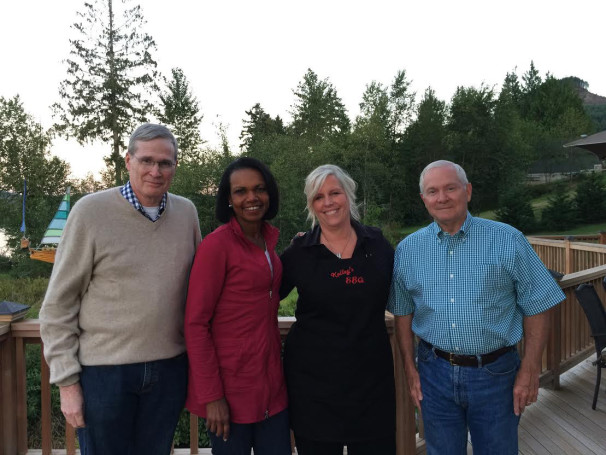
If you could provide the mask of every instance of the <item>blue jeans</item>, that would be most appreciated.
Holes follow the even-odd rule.
[[[256,423],[246,424],[230,423],[230,433],[227,441],[223,441],[222,437],[218,437],[213,432],[207,431],[211,441],[212,455],[250,455],[253,449],[255,455],[291,455],[290,436],[290,427],[289,423],[288,410],[285,410],[265,420]]]
[[[432,349],[420,342],[418,350],[418,363],[423,399],[421,403],[427,451],[427,455],[466,455],[467,431],[469,430],[474,453],[485,454],[512,455],[518,453],[518,430],[519,417],[513,413],[513,386],[520,363],[517,351],[513,350],[504,354],[495,361],[481,367],[468,367],[452,366],[448,361],[436,356]]]
[[[187,357],[185,353],[174,358],[143,363],[109,366],[83,366],[80,379],[84,397],[84,416],[86,427],[78,430],[78,436],[82,455],[114,455],[133,454],[169,455],[176,426],[185,402],[187,387]]]

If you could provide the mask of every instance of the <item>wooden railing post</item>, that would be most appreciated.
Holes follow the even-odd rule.
[[[571,237],[566,237],[564,241],[565,243],[565,274],[568,274],[573,272],[573,259],[571,245]]]
[[[0,335],[0,437],[0,455],[14,455],[17,451],[17,396],[15,376],[15,347],[14,338],[10,337],[9,326],[5,324]]]
[[[547,349],[547,370],[551,372],[552,376],[552,386],[554,390],[560,390],[560,374],[561,352],[561,322],[562,306],[558,305],[551,310],[550,311],[550,331]]]
[[[416,453],[416,427],[415,408],[411,398],[408,392],[408,386],[406,380],[401,352],[396,338],[394,321],[393,316],[389,315],[387,319],[388,330],[391,343],[394,362],[395,395],[396,403],[396,455],[403,455]]]
[[[198,433],[199,419],[197,415],[190,414],[190,454],[198,454],[199,452],[198,447],[199,449],[199,440]]]
[[[602,244],[606,244],[606,231],[600,231],[599,234],[599,243]]]
[[[52,409],[51,408],[51,396],[50,373],[49,367],[45,360],[43,353],[43,349],[42,348],[40,354],[41,376],[41,424],[42,446],[42,455],[51,455],[52,451],[52,441],[51,418]]]
[[[17,399],[17,413],[16,417],[17,427],[17,433],[18,455],[26,455],[28,450],[27,435],[27,418],[26,395],[26,373],[25,350],[23,337],[15,336],[15,371]]]

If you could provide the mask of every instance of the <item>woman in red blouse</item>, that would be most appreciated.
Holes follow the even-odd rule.
[[[250,454],[253,448],[256,455],[285,455],[291,453],[286,391],[280,354],[281,342],[277,321],[282,265],[274,250],[278,239],[278,230],[266,221],[277,215],[279,198],[275,179],[264,164],[254,158],[244,157],[236,160],[227,167],[221,179],[216,200],[216,216],[224,224],[203,239],[198,248],[190,277],[185,319],[185,335],[190,367],[186,408],[205,419],[214,454]]]

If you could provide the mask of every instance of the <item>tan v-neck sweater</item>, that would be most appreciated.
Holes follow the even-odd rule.
[[[183,319],[189,272],[200,236],[199,224],[195,207],[189,200],[172,194],[168,195],[166,210],[157,222],[152,222],[133,208],[120,193],[119,187],[86,196],[76,203],[68,218],[57,253],[52,274],[40,314],[44,354],[51,371],[51,382],[63,386],[78,382],[81,365],[117,365],[171,358],[185,351],[183,335]]]

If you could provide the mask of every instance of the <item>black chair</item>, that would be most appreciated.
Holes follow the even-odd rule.
[[[581,284],[575,291],[576,296],[586,315],[591,329],[591,335],[594,339],[597,357],[595,362],[591,363],[597,367],[597,375],[594,395],[592,407],[595,411],[598,396],[601,378],[601,369],[606,367],[606,354],[602,354],[602,350],[606,349],[606,311],[593,285],[589,284]],[[606,278],[603,284],[606,289]]]
[[[555,280],[558,282],[561,280],[564,275],[563,273],[556,271],[552,269],[548,269],[549,272],[554,279]]]

